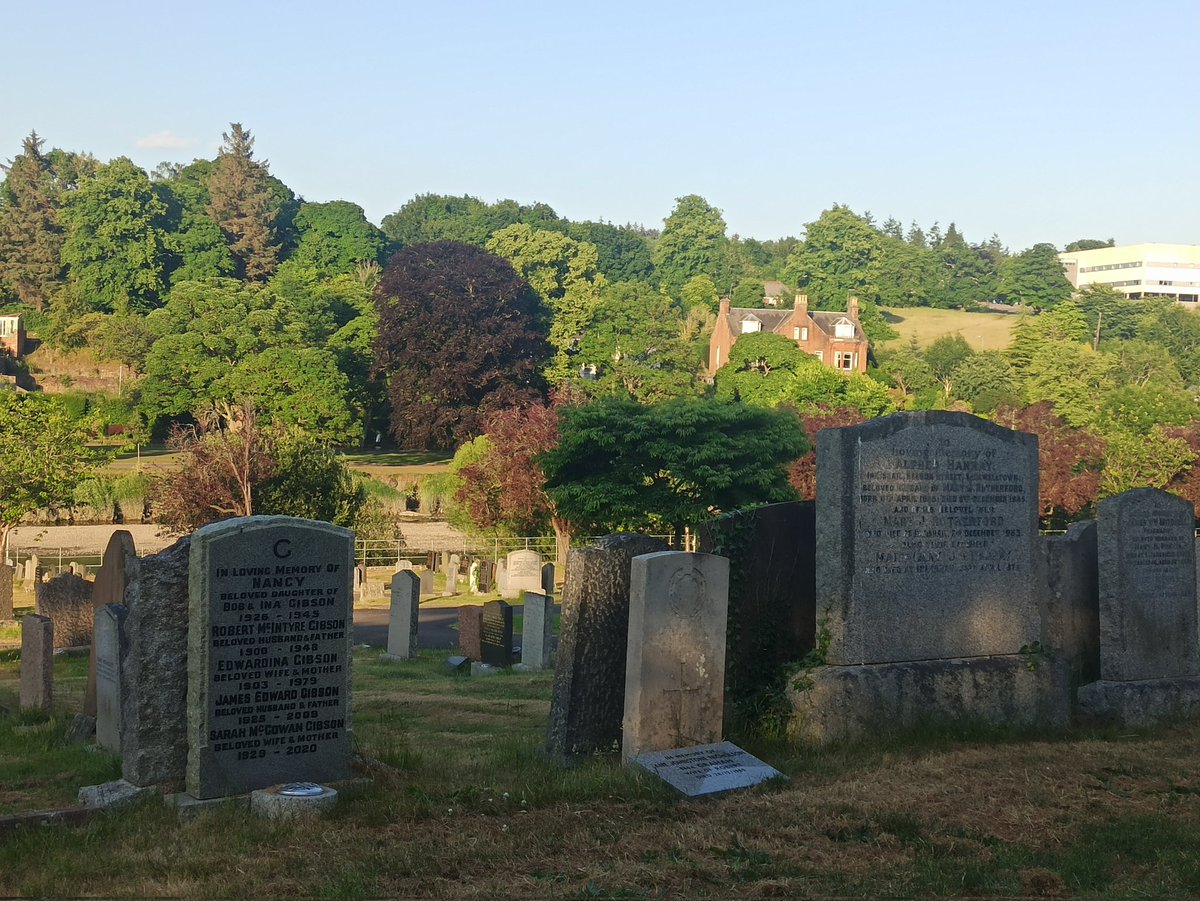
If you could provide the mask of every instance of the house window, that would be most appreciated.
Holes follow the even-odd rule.
[[[743,321],[741,332],[744,334],[755,333],[760,331],[761,327],[761,322],[756,318],[749,318]]]
[[[854,336],[854,324],[849,320],[844,318],[838,320],[835,324],[835,338],[844,339],[852,339]]]
[[[823,351],[816,351],[811,354],[816,357],[819,361],[823,362]]]
[[[793,339],[798,341],[801,340],[801,329],[798,327],[793,327]]]
[[[856,360],[857,354],[853,352],[842,352],[840,351],[835,353],[835,367],[842,370],[850,371],[856,369]]]
[[[807,341],[809,337],[809,331],[808,327],[803,327],[801,330],[801,335],[800,337],[802,341]]]

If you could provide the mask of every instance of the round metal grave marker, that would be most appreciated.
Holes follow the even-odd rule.
[[[320,795],[324,792],[324,788],[318,784],[310,782],[297,782],[283,785],[278,792],[281,795],[292,797],[311,797]]]

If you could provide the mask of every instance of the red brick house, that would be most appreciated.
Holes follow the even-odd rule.
[[[15,357],[21,357],[25,349],[25,333],[22,318],[18,315],[1,315],[0,320],[0,348],[8,351]]]
[[[795,342],[802,351],[814,355],[827,367],[860,372],[866,372],[869,345],[859,320],[858,298],[850,297],[847,312],[808,311],[808,296],[798,293],[792,310],[731,308],[729,298],[722,298],[714,330],[710,340],[709,369],[710,376],[728,361],[731,347],[741,335],[762,332],[779,334]]]

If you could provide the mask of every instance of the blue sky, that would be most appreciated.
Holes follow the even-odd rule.
[[[1200,244],[1200,4],[1195,1],[1002,3],[796,2],[689,3],[377,2],[135,2],[34,4],[5,0],[0,5],[7,79],[0,91],[0,158],[10,158],[33,127],[53,146],[90,151],[103,160],[125,154],[143,166],[213,155],[231,120],[250,127],[273,172],[307,200],[352,199],[376,222],[417,193],[439,192],[547,202],[563,215],[660,226],[678,195],[697,192],[723,210],[731,232],[765,239],[796,233],[834,202],[924,225],[954,221],[971,241],[996,233],[1015,250],[1043,240],[1059,245],[1080,237]]]

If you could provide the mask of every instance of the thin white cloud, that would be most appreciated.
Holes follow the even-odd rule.
[[[179,137],[167,130],[139,138],[136,143],[139,148],[148,149],[181,149],[189,147],[195,143],[193,139]]]

